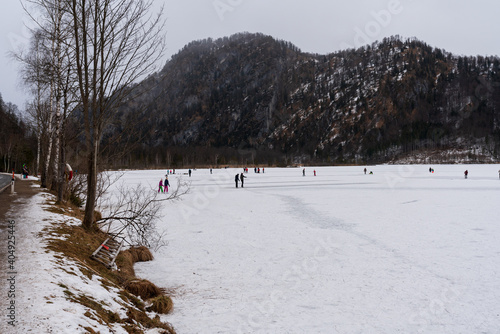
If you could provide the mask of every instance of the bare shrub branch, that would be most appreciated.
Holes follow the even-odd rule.
[[[182,196],[189,192],[189,183],[182,180],[178,179],[177,187],[173,187],[172,191],[167,197],[165,194],[159,193],[154,189],[139,185],[132,188],[126,187],[123,183],[114,191],[114,195],[102,202],[104,212],[102,217],[97,223],[101,229],[111,234],[122,238],[132,246],[145,246],[156,250],[161,247],[167,244],[164,240],[165,231],[158,231],[157,222],[161,219],[160,210],[164,202],[180,200]]]

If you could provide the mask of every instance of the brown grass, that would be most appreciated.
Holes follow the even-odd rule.
[[[151,261],[153,260],[153,256],[151,252],[148,248],[144,246],[139,246],[141,247],[133,247],[127,250],[128,251],[130,252],[135,263],[136,262],[144,262]]]
[[[98,221],[102,219],[102,215],[101,212],[100,212],[96,210],[94,212],[94,220],[97,221]]]
[[[168,296],[165,295],[161,295],[152,299],[149,301],[153,304],[148,307],[147,306],[147,311],[162,314],[166,314],[170,313],[173,309],[173,303],[172,299]]]
[[[160,333],[175,334],[175,330],[168,324],[161,322],[159,316],[157,316],[152,319],[148,317],[142,312],[138,312],[132,308],[127,311],[127,317],[128,317],[125,321],[131,324],[133,324],[137,322],[143,324],[147,328],[161,328],[166,331]],[[124,327],[130,333],[143,333],[143,331],[138,331],[134,328]]]
[[[126,290],[134,295],[139,296],[144,300],[157,297],[163,293],[162,289],[161,289],[154,284],[149,281],[145,280],[133,280],[124,285]]]
[[[108,311],[98,302],[83,295],[77,296],[70,292],[67,287],[61,286],[65,291],[66,297],[95,311],[100,321],[107,324],[120,323],[130,333],[143,333],[141,328],[161,328],[163,333],[175,334],[175,331],[170,324],[161,322],[158,316],[150,318],[146,312],[143,302],[133,295],[136,294],[145,300],[163,295],[164,291],[146,280],[136,280],[133,268],[135,262],[152,260],[152,253],[146,247],[139,247],[120,252],[116,262],[120,270],[116,271],[110,270],[100,263],[90,258],[91,255],[108,236],[108,235],[100,231],[86,231],[80,226],[73,226],[63,223],[57,223],[47,228],[43,233],[44,237],[49,241],[47,248],[57,253],[75,260],[82,265],[82,274],[88,277],[97,274],[103,277],[104,286],[129,287],[120,291],[120,298],[133,305],[127,307],[127,318],[121,320],[118,314]],[[60,213],[72,212],[72,216],[83,218],[79,210],[69,210],[58,203],[57,208],[51,209]]]
[[[133,255],[127,250],[128,251],[121,251],[117,257],[115,262],[117,266],[121,276],[125,279],[125,281],[129,278],[135,277],[135,272],[133,267],[134,265]]]
[[[121,251],[116,260],[116,264],[122,276],[127,280],[127,278],[135,277],[134,264],[137,262],[144,262],[153,260],[153,256],[149,249],[143,245],[139,247],[132,247],[124,251]]]

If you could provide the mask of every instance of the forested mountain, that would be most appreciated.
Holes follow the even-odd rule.
[[[470,57],[456,56],[414,39],[388,38],[362,48],[323,55],[303,53],[292,44],[265,35],[244,33],[216,40],[209,39],[190,43],[168,61],[163,69],[137,86],[135,90],[147,92],[140,98],[131,98],[108,131],[112,133],[131,125],[130,116],[143,118],[133,126],[134,137],[141,145],[115,164],[128,165],[133,161],[161,165],[248,163],[288,164],[292,162],[341,163],[381,162],[422,150],[470,149],[474,145],[491,157],[498,157],[500,152],[500,59],[496,57]]]
[[[8,102],[4,102],[0,94],[0,171],[5,172],[10,172],[13,170],[20,172],[23,164],[33,164],[35,158],[36,142],[33,132],[27,124],[23,121],[19,115],[19,111],[17,106]]]

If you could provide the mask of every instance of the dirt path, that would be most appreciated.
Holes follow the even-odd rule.
[[[7,264],[8,266],[7,252],[8,246],[6,229],[9,220],[16,220],[17,213],[22,206],[26,204],[32,196],[36,194],[40,189],[32,186],[35,181],[16,179],[15,184],[15,193],[11,195],[11,189],[9,187],[0,193],[0,273],[0,293],[3,297],[7,296],[7,283],[6,276],[8,271]],[[0,304],[2,321],[5,321],[6,298],[0,298]],[[16,238],[22,236],[16,236]]]
[[[0,194],[0,229],[6,228],[7,220],[11,219],[15,219],[15,217],[10,217],[6,216],[7,212],[15,205],[20,205],[26,201],[29,198],[38,192],[37,188],[32,187],[33,181],[16,179],[15,186],[15,193],[11,194],[10,186]],[[15,216],[15,210],[13,214]]]

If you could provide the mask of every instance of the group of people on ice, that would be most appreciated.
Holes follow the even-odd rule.
[[[302,171],[302,176],[306,176],[306,170],[304,167]],[[316,176],[316,170],[313,170],[313,175]]]
[[[235,185],[237,189],[238,187],[238,182],[242,181],[241,182],[241,188],[245,187],[244,186],[244,178],[246,178],[247,177],[243,174],[245,173],[238,174],[238,172],[235,176]]]
[[[165,180],[161,179],[159,182],[159,186],[158,193],[168,193],[168,187],[170,186],[168,178],[168,173],[165,177]]]
[[[175,170],[169,170],[165,176],[165,180],[161,179],[159,183],[159,188],[157,192],[168,193],[168,189],[170,185],[168,178],[168,174],[175,174]],[[248,168],[243,168],[244,173],[237,173],[234,178],[235,182],[235,187],[238,188],[241,181],[241,188],[245,187],[244,186],[244,179],[248,177],[243,174],[248,172]],[[469,174],[468,170],[464,170],[464,176],[466,180]],[[260,173],[261,169],[255,166],[254,171],[256,173]],[[429,173],[434,173],[434,168],[429,167]],[[305,176],[306,174],[306,170],[304,167],[302,170],[302,175]],[[189,177],[191,177],[192,171],[190,168],[188,172]],[[367,168],[364,168],[364,174],[367,174]],[[316,176],[316,170],[313,171],[314,176]],[[210,174],[212,174],[212,168],[210,168]],[[500,169],[498,172],[500,180]],[[264,168],[262,168],[262,173],[264,173]],[[369,174],[374,174],[371,170]],[[23,174],[25,172],[23,169]]]

